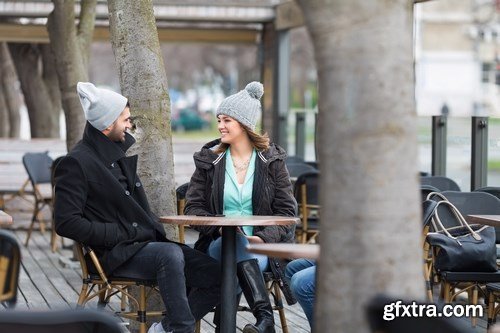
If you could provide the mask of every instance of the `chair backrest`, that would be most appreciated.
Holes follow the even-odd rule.
[[[429,185],[433,186],[437,188],[441,191],[460,191],[460,189],[457,183],[451,179],[443,176],[423,176],[425,177],[420,177],[421,186],[422,185]]]
[[[304,158],[303,158],[299,156],[287,156],[285,162],[288,166],[289,163],[304,163]]]
[[[28,174],[30,180],[33,186],[37,184],[44,183],[51,183],[51,168],[53,160],[48,154],[48,152],[44,152],[42,153],[27,153],[23,155],[22,161],[25,168]]]
[[[484,187],[477,189],[472,192],[485,192],[495,196],[496,197],[500,199],[500,187]]]
[[[500,215],[500,199],[486,192],[470,192],[448,191],[443,191],[442,194],[453,204],[457,207],[464,217],[471,214],[483,215]],[[497,236],[497,242],[500,242],[500,228],[495,228]]]
[[[34,311],[0,311],[0,332],[30,333],[47,333],[60,332],[83,333],[122,333],[123,331],[117,319],[110,314],[101,311],[86,309],[80,309],[76,310],[65,310],[36,312]]]
[[[13,234],[5,230],[0,230],[0,302],[4,303],[9,307],[14,305],[17,299],[17,294],[19,278],[19,274],[21,257],[19,244]]]
[[[315,205],[319,205],[319,171],[314,169],[299,175],[294,185],[294,195],[296,199],[299,204]]]
[[[305,163],[287,163],[287,167],[290,177],[298,177],[302,174],[307,173],[305,172],[318,171],[314,167]]]
[[[433,186],[429,185],[421,185],[420,188],[421,193],[421,197],[422,201],[425,201],[428,195],[429,194],[433,192],[441,192],[439,189]]]

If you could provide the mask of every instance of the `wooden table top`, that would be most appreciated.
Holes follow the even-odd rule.
[[[318,259],[320,252],[320,246],[316,244],[300,244],[278,243],[266,243],[264,244],[251,244],[247,246],[247,250],[252,253],[263,254],[271,257],[282,258],[299,258]]]
[[[201,225],[224,226],[255,226],[278,225],[289,225],[296,224],[300,221],[299,218],[294,217],[272,216],[231,216],[227,217],[223,216],[205,216],[183,215],[174,215],[172,216],[164,216],[160,217],[160,222],[163,223],[181,225]]]
[[[0,210],[0,224],[11,224],[13,222],[12,217],[4,212],[5,211]]]
[[[487,225],[498,227],[500,227],[500,215],[467,215],[466,218],[467,222],[471,223]]]

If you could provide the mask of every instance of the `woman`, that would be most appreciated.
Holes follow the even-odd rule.
[[[187,193],[185,214],[192,215],[223,214],[227,216],[244,215],[267,215],[296,216],[296,205],[288,172],[285,166],[286,153],[282,148],[274,144],[270,144],[267,135],[259,135],[254,131],[261,108],[260,99],[263,94],[263,85],[258,82],[251,82],[245,89],[226,98],[217,109],[218,129],[221,134],[220,138],[206,144],[201,151],[194,154],[196,169],[191,179]],[[257,321],[255,325],[247,324],[242,332],[248,333],[259,332],[275,332],[272,309],[261,271],[271,268],[279,276],[286,265],[274,259],[248,253],[245,248],[248,243],[261,243],[294,242],[294,226],[242,227],[237,234],[237,272],[239,283]],[[195,228],[201,233],[194,247],[219,260],[221,256],[221,227],[200,226]]]

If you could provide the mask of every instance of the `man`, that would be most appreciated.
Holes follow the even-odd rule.
[[[131,128],[130,109],[126,98],[112,91],[98,88],[89,83],[78,82],[77,89],[87,122],[83,138],[57,166],[55,172],[55,220],[57,233],[92,247],[98,255],[106,273],[134,278],[156,279],[167,313],[161,323],[154,323],[147,333],[179,332],[194,333],[196,319],[200,319],[220,302],[220,268],[215,259],[185,246],[167,240],[163,227],[151,211],[141,182],[136,173],[137,155],[126,157],[125,152],[136,141],[127,131]],[[193,290],[186,296],[186,286]]]

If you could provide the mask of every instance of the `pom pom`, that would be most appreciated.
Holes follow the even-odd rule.
[[[263,86],[262,83],[255,81],[254,81],[246,85],[245,89],[249,94],[252,97],[259,100],[262,96],[264,92]]]

